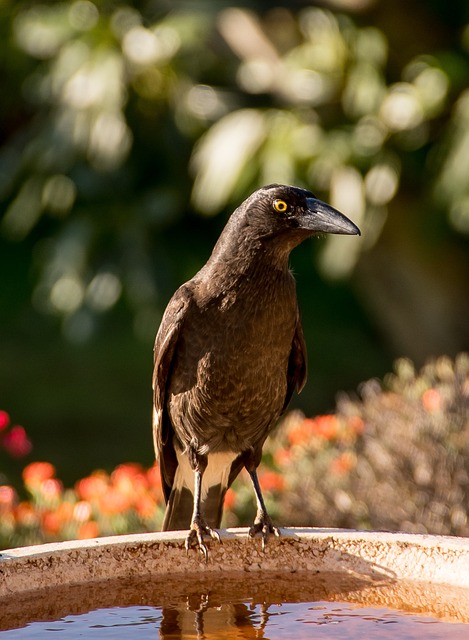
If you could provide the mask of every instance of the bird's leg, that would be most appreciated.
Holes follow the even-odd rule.
[[[248,469],[255,493],[257,506],[257,511],[255,520],[249,531],[249,536],[253,537],[258,533],[262,533],[262,550],[263,552],[269,535],[273,534],[278,537],[280,536],[280,530],[274,526],[272,520],[267,512],[258,478],[256,468]]]
[[[193,509],[190,530],[185,542],[186,553],[195,541],[200,551],[203,555],[206,561],[208,561],[208,551],[203,539],[203,535],[207,534],[213,539],[221,542],[220,537],[217,531],[209,527],[202,516],[201,511],[201,493],[203,473],[207,465],[207,461],[206,456],[195,456],[194,481],[194,490]]]

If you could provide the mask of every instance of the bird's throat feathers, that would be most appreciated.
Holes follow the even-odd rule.
[[[281,297],[288,292],[288,297],[295,296],[295,280],[288,264],[288,257],[284,260],[273,260],[266,261],[262,256],[262,251],[251,256],[228,253],[221,253],[211,258],[200,273],[195,277],[206,290],[207,294],[211,297],[216,294],[224,299],[223,306],[230,306],[229,299],[246,299],[252,304],[254,300],[266,302],[272,298]]]
[[[275,242],[267,232],[262,233],[253,225],[247,223],[245,215],[239,220],[235,213],[231,217],[216,244],[208,261],[203,270],[208,276],[218,279],[226,274],[231,278],[260,278],[260,280],[269,279],[273,274],[276,278],[281,274],[285,275],[289,273],[289,257],[292,247],[286,242]]]

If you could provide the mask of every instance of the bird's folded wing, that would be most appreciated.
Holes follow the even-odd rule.
[[[302,390],[306,382],[307,376],[307,354],[305,340],[299,310],[297,310],[297,318],[295,331],[288,363],[287,376],[287,391],[282,412],[287,408],[293,393],[297,388],[298,394]]]
[[[160,468],[165,492],[170,489],[177,464],[172,441],[173,437],[172,428],[168,417],[165,417],[165,404],[168,379],[175,350],[189,308],[192,300],[192,294],[190,288],[186,285],[182,285],[174,294],[167,307],[163,317],[155,340],[154,351],[153,392],[153,436],[156,456],[160,463]]]

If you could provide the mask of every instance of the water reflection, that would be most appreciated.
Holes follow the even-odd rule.
[[[264,631],[268,622],[272,605],[268,604],[257,605],[253,603],[248,604],[240,602],[235,603],[215,604],[211,601],[209,594],[200,594],[200,596],[193,596],[188,598],[187,605],[175,608],[163,608],[162,613],[162,619],[159,630],[159,639],[164,640],[175,640],[181,638],[195,637],[199,640],[210,638],[265,638]]]
[[[101,640],[108,638],[115,640],[176,640],[187,638],[202,640],[234,640],[294,638],[300,640],[313,636],[337,640],[356,640],[369,636],[389,640],[397,637],[412,640],[428,639],[437,640],[466,640],[468,631],[467,624],[451,624],[421,612],[414,613],[383,607],[363,606],[341,601],[287,602],[276,605],[237,601],[214,606],[209,594],[199,594],[195,600],[191,598],[177,606],[163,608],[145,605],[121,606],[93,610],[77,615],[67,615],[57,620],[42,622],[31,622],[23,627],[0,632],[0,640],[50,640],[54,638]]]
[[[159,628],[159,640],[176,640],[187,638],[226,640],[294,638],[298,640],[313,637],[321,637],[338,640],[353,640],[369,636],[378,637],[384,640],[399,637],[408,640],[417,640],[421,638],[436,640],[466,640],[468,632],[468,625],[447,623],[422,613],[410,613],[404,610],[399,611],[383,607],[366,607],[340,602],[310,602],[254,605],[243,603],[226,604],[210,608],[208,596],[201,596],[199,609],[191,609],[188,602],[186,608],[171,608],[164,610]]]
[[[316,628],[328,638],[345,639],[366,637],[378,625],[386,633],[400,631],[394,637],[419,638],[428,636],[428,624],[432,624],[432,638],[467,638],[467,625],[452,624],[450,636],[444,623],[469,623],[469,600],[465,589],[440,585],[407,583],[384,577],[357,576],[344,573],[328,573],[298,572],[290,574],[270,572],[259,574],[249,572],[227,575],[214,570],[204,575],[192,574],[176,577],[148,575],[132,579],[44,590],[33,595],[24,594],[0,600],[0,640],[22,640],[64,637],[70,640],[86,637],[90,640],[111,637],[115,640],[132,638],[170,640],[186,638],[236,640],[257,638],[306,637]],[[446,635],[434,635],[445,630]],[[457,635],[462,628],[464,635]]]

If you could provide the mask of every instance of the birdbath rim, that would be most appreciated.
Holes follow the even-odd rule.
[[[186,555],[184,544],[187,531],[124,535],[44,544],[5,550],[0,553],[0,598],[47,588],[83,584],[115,579],[147,576],[178,575],[253,572],[338,572],[358,575],[371,580],[408,580],[459,587],[469,588],[469,539],[446,536],[320,528],[281,528],[281,538],[270,538],[264,553],[261,549],[261,540],[249,538],[247,528],[220,530],[221,544],[210,540],[208,563],[195,548]]]

